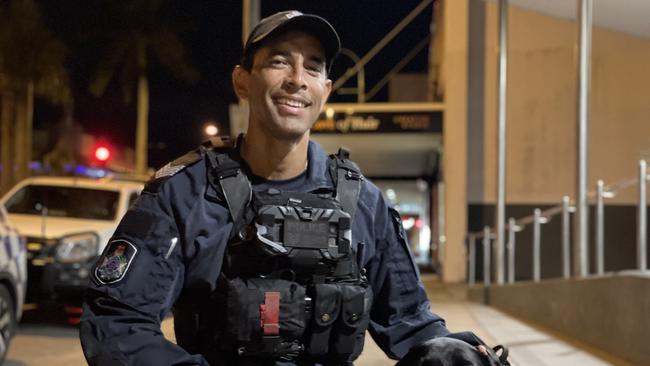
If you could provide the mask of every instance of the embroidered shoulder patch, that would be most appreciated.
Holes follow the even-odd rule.
[[[134,245],[127,241],[122,239],[110,241],[100,259],[94,273],[95,279],[101,284],[110,284],[118,282],[124,278],[138,250]]]

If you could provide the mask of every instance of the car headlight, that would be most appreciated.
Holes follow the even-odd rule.
[[[93,233],[85,233],[81,234],[77,234],[64,237],[61,239],[59,244],[56,249],[55,257],[58,262],[65,263],[83,262],[96,256],[98,249],[98,236]]]

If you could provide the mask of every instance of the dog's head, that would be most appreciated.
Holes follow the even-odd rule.
[[[414,348],[401,360],[395,366],[499,366],[500,364],[496,355],[484,355],[479,352],[477,348],[463,341],[457,339],[445,337],[441,337],[432,339]],[[487,351],[493,353],[493,349]]]

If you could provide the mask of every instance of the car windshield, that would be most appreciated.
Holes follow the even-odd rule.
[[[86,219],[111,220],[115,219],[119,197],[118,191],[76,187],[33,185],[23,187],[6,202],[6,208],[9,213],[17,214],[40,215]]]

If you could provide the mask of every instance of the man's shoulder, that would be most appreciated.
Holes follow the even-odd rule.
[[[364,177],[363,182],[362,188],[360,194],[360,201],[372,208],[375,208],[378,204],[380,200],[381,202],[384,198],[383,194],[379,187],[373,183],[370,179]]]
[[[145,191],[152,193],[157,193],[166,186],[181,186],[190,185],[205,184],[206,170],[206,160],[209,159],[208,154],[215,153],[224,153],[232,149],[234,145],[231,139],[226,137],[216,137],[205,142],[198,147],[169,162],[155,172],[145,187]]]
[[[190,175],[195,177],[198,173],[196,168],[200,168],[203,164],[197,164],[204,159],[204,154],[199,147],[167,163],[157,170],[147,183],[146,183],[144,191],[150,193],[158,193],[162,191],[165,186],[179,184],[184,180],[178,177]]]

